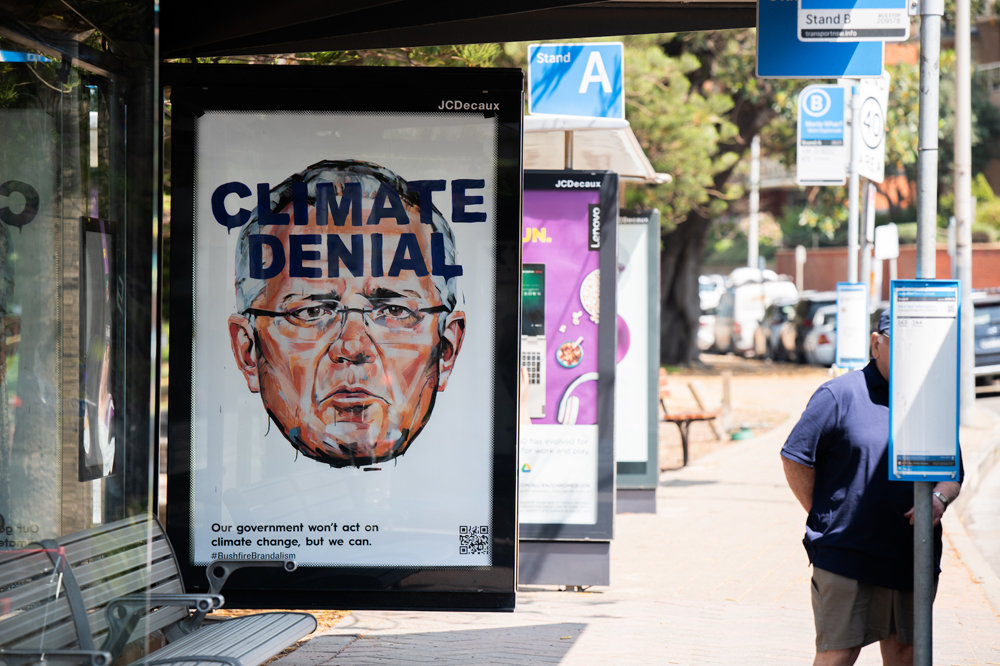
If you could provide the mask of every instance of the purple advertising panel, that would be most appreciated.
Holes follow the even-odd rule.
[[[522,233],[522,365],[528,372],[527,408],[530,425],[522,419],[520,442],[519,507],[522,538],[602,539],[611,537],[611,517],[605,514],[613,509],[613,413],[615,278],[618,175],[605,172],[526,172],[525,176]],[[601,277],[606,264],[609,268],[611,295]],[[611,312],[611,317],[602,318],[602,312]]]
[[[526,269],[534,265],[545,283],[545,336],[550,352],[543,355],[545,366],[544,400],[541,411],[531,415],[532,424],[558,424],[571,422],[580,425],[597,425],[597,383],[587,377],[597,374],[597,351],[599,336],[599,252],[588,250],[589,230],[586,225],[589,210],[599,205],[599,190],[586,190],[549,192],[535,190],[524,193],[523,242],[522,260]],[[568,397],[561,421],[558,407],[570,386],[582,379],[572,396]]]

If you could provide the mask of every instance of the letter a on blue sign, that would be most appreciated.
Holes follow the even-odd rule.
[[[529,114],[556,114],[591,117],[624,118],[624,52],[622,43],[593,43],[589,44],[557,44],[529,45]]]

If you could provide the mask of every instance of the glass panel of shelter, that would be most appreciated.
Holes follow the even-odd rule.
[[[3,39],[0,75],[0,181],[0,379],[0,548],[23,548],[38,541],[86,529],[124,516],[123,481],[128,461],[123,441],[125,298],[123,274],[125,243],[125,113],[121,84]]]

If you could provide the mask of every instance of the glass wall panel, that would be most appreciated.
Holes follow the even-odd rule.
[[[0,312],[3,328],[0,345],[0,510],[4,540],[0,546],[11,548],[84,529],[125,516],[124,380],[125,282],[120,268],[125,265],[125,111],[122,84],[4,39],[0,43],[0,171]]]

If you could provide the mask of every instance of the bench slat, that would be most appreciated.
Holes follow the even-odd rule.
[[[58,576],[50,574],[44,578],[27,583],[10,590],[5,593],[0,594],[0,599],[5,599],[12,611],[23,611],[40,605],[41,604],[53,604],[58,583]],[[0,627],[0,646],[6,642],[3,636],[6,632],[4,627]],[[60,590],[60,596],[64,595],[64,590]]]
[[[30,649],[38,646],[36,637],[32,637],[26,647],[22,647],[21,637],[34,633],[41,633],[42,627],[71,619],[72,613],[64,596],[58,600],[24,612],[15,617],[0,623],[0,636],[13,636],[7,640],[19,640],[19,649]],[[103,606],[114,599],[129,594],[146,592],[147,571],[143,569],[119,577],[107,585],[93,586],[82,591],[85,607],[90,611],[99,610],[99,612],[90,612],[88,618],[93,628],[96,621],[103,622]],[[172,571],[176,569],[174,562],[170,560],[165,563],[154,563],[151,573],[152,578],[162,578],[163,571]],[[163,592],[180,591],[172,586]],[[45,645],[52,650],[57,647]],[[31,639],[37,642],[30,645]],[[0,643],[7,642],[0,638]]]
[[[115,532],[129,527],[139,525],[145,532],[149,518],[148,514],[138,514],[120,520],[102,524],[89,529],[63,536],[56,540],[62,545],[66,545],[98,538],[106,534]],[[159,529],[158,525],[153,529]]]
[[[129,525],[122,529],[106,532],[94,538],[81,540],[74,538],[65,543],[59,542],[64,546],[68,561],[74,566],[82,561],[103,555],[115,550],[130,548],[146,548],[148,531],[144,525]]]
[[[19,650],[41,648],[39,641],[43,636],[47,639],[50,631],[54,630],[61,622],[69,622],[75,637],[76,633],[75,627],[72,622],[68,601],[63,595],[59,599],[27,611],[18,614],[0,624],[0,646],[5,648]],[[58,649],[57,645],[52,645],[51,649]]]
[[[131,636],[130,641],[143,638],[146,633],[162,629],[188,616],[187,610],[179,607],[169,607],[156,610],[139,623]],[[49,627],[45,634],[46,649],[69,649],[77,646],[77,633],[73,622],[67,621],[53,627]],[[89,618],[96,647],[102,645],[107,635],[106,615],[102,612],[97,614],[97,620],[93,614]],[[38,647],[38,639],[36,636],[33,643],[30,639],[11,649],[34,649]]]
[[[156,593],[183,593],[183,585],[174,553],[159,523],[142,514],[57,539],[72,570],[67,572],[79,585],[95,645],[101,645],[108,635],[108,626],[104,609],[110,601],[127,594]],[[0,623],[0,648],[34,650],[74,649],[80,645],[76,625],[64,592],[53,600],[53,565],[47,552],[26,550],[22,552],[0,552],[0,590],[0,599],[9,603],[10,612]],[[214,622],[150,655],[150,659],[206,654],[238,658],[244,666],[258,666],[316,629],[317,624],[314,616],[304,613],[264,613],[221,622]],[[130,641],[141,639],[149,633],[172,625],[188,616],[188,610],[182,607],[167,607],[152,611],[142,619],[130,637]],[[218,666],[218,663],[202,664],[183,662],[192,666]]]
[[[0,561],[0,588],[5,588],[31,581],[37,577],[50,574],[55,567],[47,552],[37,551],[30,554],[25,554],[19,557],[12,557],[4,561]]]
[[[181,657],[188,655],[207,654],[237,658],[246,666],[257,666],[279,652],[315,630],[317,623],[312,615],[301,613],[264,613],[216,623],[206,626],[196,633],[174,642],[150,655],[150,659]],[[196,666],[198,662],[180,662],[177,666]]]
[[[146,548],[136,548],[101,559],[89,561],[74,568],[73,572],[81,588],[85,588],[97,582],[102,583],[108,579],[116,577],[137,568],[145,566],[146,562]],[[166,541],[160,541],[153,544],[152,548],[151,559],[153,563],[172,560],[173,555]],[[175,573],[167,577],[177,577],[176,566]],[[154,584],[159,581],[150,581]]]

